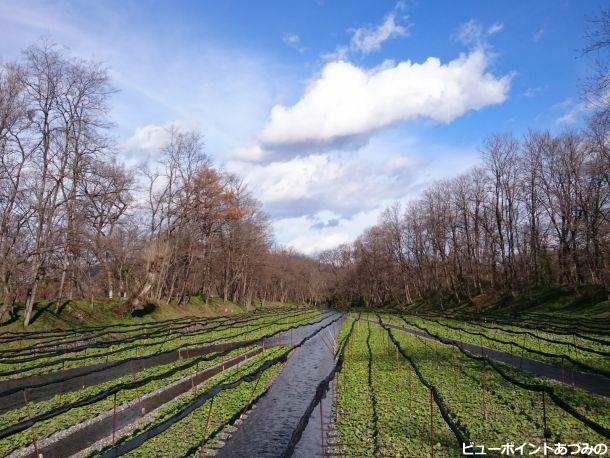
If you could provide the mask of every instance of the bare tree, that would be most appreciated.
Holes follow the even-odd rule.
[[[607,124],[610,120],[610,16],[610,10],[606,9],[601,9],[597,17],[590,21],[586,33],[587,44],[582,51],[582,55],[592,55],[594,59],[594,66],[593,71],[586,83],[584,89],[586,102],[594,111],[593,121],[602,124]]]
[[[493,135],[485,143],[483,149],[484,166],[461,176],[434,184],[424,191],[421,198],[407,205],[403,215],[395,205],[383,213],[378,224],[359,237],[349,249],[349,262],[341,265],[337,274],[337,252],[327,252],[322,259],[331,273],[326,289],[335,303],[359,303],[368,304],[410,302],[410,290],[417,297],[431,298],[441,306],[449,297],[454,302],[472,301],[480,293],[511,294],[545,285],[563,284],[577,288],[588,283],[608,288],[609,265],[610,205],[608,136],[597,123],[582,132],[566,132],[554,137],[548,132],[530,132],[520,141],[509,135]]]

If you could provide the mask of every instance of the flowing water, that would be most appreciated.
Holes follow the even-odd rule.
[[[299,421],[315,395],[318,384],[330,373],[334,366],[334,356],[332,346],[340,329],[343,320],[340,320],[317,334],[294,352],[265,396],[258,402],[257,406],[219,452],[218,457],[280,457],[286,448]],[[317,407],[297,447],[295,456],[315,456],[321,454],[321,440],[319,426],[319,407]],[[329,315],[327,319],[317,324],[303,327],[293,332],[292,341],[297,343],[316,329],[335,319],[337,315]],[[290,343],[290,332],[275,338],[270,344]],[[323,413],[326,418],[330,410],[331,392],[324,398]]]

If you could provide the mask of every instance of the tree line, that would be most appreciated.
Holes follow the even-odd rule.
[[[53,44],[42,43],[25,50],[21,61],[3,63],[0,68],[0,318],[18,304],[24,304],[24,323],[28,326],[37,300],[52,300],[56,311],[65,300],[76,298],[122,298],[131,309],[148,300],[185,304],[191,296],[218,297],[250,305],[254,299],[273,301],[312,301],[317,262],[274,245],[269,219],[238,177],[215,167],[204,152],[201,134],[170,129],[156,163],[145,170],[133,170],[117,160],[117,147],[110,134],[109,101],[114,91],[106,68],[100,63],[74,58]]]
[[[421,197],[403,208],[397,204],[386,210],[377,225],[369,229],[353,243],[322,253],[322,259],[333,268],[333,280],[329,285],[329,294],[335,301],[374,304],[394,301],[410,303],[421,297],[453,297],[454,302],[470,302],[475,296],[490,292],[511,292],[557,284],[570,285],[597,284],[610,290],[610,132],[608,124],[592,123],[587,129],[553,135],[547,131],[531,131],[521,139],[509,134],[496,134],[489,137],[482,146],[482,164],[453,179],[439,181],[426,189]]]

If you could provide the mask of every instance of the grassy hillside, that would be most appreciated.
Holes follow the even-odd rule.
[[[466,312],[479,312],[483,314],[501,314],[522,316],[531,313],[551,314],[555,316],[574,317],[605,318],[610,317],[610,305],[609,292],[602,287],[590,285],[576,289],[561,286],[542,288],[530,291],[522,291],[511,294],[496,295],[486,294],[474,297],[471,302],[457,304],[444,300],[441,308],[441,300],[420,300],[401,309],[413,312],[436,312],[443,311]]]
[[[51,301],[41,301],[35,304],[32,323],[26,328],[23,327],[23,306],[19,305],[10,316],[5,316],[3,321],[0,325],[0,332],[25,330],[32,331],[59,328],[64,329],[80,326],[102,325],[118,323],[141,323],[151,321],[171,319],[187,316],[203,317],[235,314],[260,309],[300,308],[305,306],[289,303],[255,301],[252,306],[248,307],[229,301],[224,302],[221,298],[209,298],[207,302],[202,296],[192,296],[187,304],[183,304],[179,306],[163,302],[159,304],[147,304],[133,313],[125,308],[125,299],[101,300],[92,300],[81,299],[62,302],[55,314],[56,304]]]
[[[217,298],[210,298],[206,306],[205,299],[199,297],[192,297],[188,304],[178,306],[171,304],[148,304],[133,314],[125,308],[125,299],[101,300],[88,300],[82,299],[66,301],[60,305],[57,313],[55,313],[55,303],[51,301],[42,301],[35,304],[32,323],[25,329],[22,324],[24,311],[22,306],[18,306],[10,317],[6,315],[0,327],[0,332],[9,331],[22,331],[26,329],[30,331],[57,328],[63,329],[78,326],[103,325],[116,323],[143,322],[176,318],[184,316],[210,316],[225,315],[246,312],[245,307],[231,302],[225,302]]]

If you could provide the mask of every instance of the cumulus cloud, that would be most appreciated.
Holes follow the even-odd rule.
[[[396,14],[393,12],[386,16],[383,22],[376,26],[369,26],[356,29],[353,34],[351,41],[351,46],[362,53],[367,54],[379,50],[384,42],[389,39],[408,35],[408,26],[400,24],[397,19]]]
[[[350,216],[358,212],[375,208],[384,200],[390,201],[402,195],[415,184],[414,175],[421,165],[417,160],[403,154],[391,154],[385,153],[383,157],[373,157],[368,152],[357,155],[351,155],[331,153],[313,154],[265,164],[250,164],[239,161],[229,163],[228,167],[230,171],[240,174],[265,204],[265,209],[275,218],[287,218],[314,214],[324,209],[344,217]]]
[[[256,162],[262,159],[264,153],[260,145],[254,144],[249,145],[235,148],[230,153],[231,158],[236,160],[240,160],[250,162]]]
[[[383,209],[398,200],[403,201],[417,196],[429,182],[445,176],[460,173],[479,161],[479,155],[475,146],[448,147],[419,141],[410,136],[404,136],[401,129],[389,129],[377,135],[363,148],[357,151],[319,153],[266,163],[248,163],[241,161],[231,161],[226,166],[229,171],[241,175],[251,191],[264,203],[265,212],[271,215],[279,242],[303,252],[315,252],[353,239],[374,222]]]
[[[475,50],[443,65],[438,58],[430,57],[422,63],[407,61],[397,63],[387,62],[378,67],[366,69],[344,61],[333,62],[326,64],[319,77],[312,81],[300,100],[292,106],[277,105],[272,108],[269,121],[260,135],[260,142],[264,150],[290,150],[296,153],[310,148],[329,149],[334,148],[345,149],[364,144],[375,131],[397,122],[423,118],[443,123],[449,123],[469,111],[505,102],[510,87],[511,75],[497,77],[488,71],[488,58],[482,50]]]

